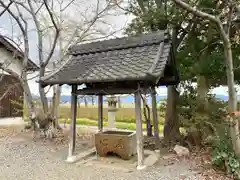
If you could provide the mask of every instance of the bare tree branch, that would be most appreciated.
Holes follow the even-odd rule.
[[[24,27],[20,21],[19,17],[14,14],[8,7],[7,9],[7,5],[4,4],[2,0],[0,2],[1,6],[3,6],[13,18],[14,18],[18,25],[24,36],[26,33]]]
[[[27,31],[28,33],[28,24],[25,18],[24,18],[22,13],[17,5],[15,3],[18,12],[21,19],[24,23],[24,29],[22,32],[24,37],[24,48],[25,46],[24,54],[23,67],[22,74],[21,76],[25,77],[27,72],[27,68],[29,56],[29,45]],[[24,34],[23,32],[24,31]]]
[[[18,81],[19,79],[22,84],[24,84],[24,83],[21,77],[15,72],[9,68],[5,67],[3,63],[0,63],[0,69],[1,69],[6,72],[10,74],[14,77],[18,79]]]
[[[182,8],[195,15],[201,18],[204,18],[210,20],[212,22],[216,23],[216,24],[218,27],[220,31],[220,35],[221,35],[224,42],[230,41],[229,40],[228,35],[225,30],[221,21],[219,18],[220,17],[214,16],[212,15],[199,10],[195,8],[190,6],[190,5],[186,3],[181,0],[173,0],[174,2]]]
[[[116,1],[115,3],[117,7],[126,12],[128,12],[136,16],[138,16],[138,14],[133,11],[130,10],[121,6],[119,2]]]
[[[50,85],[48,89],[45,93],[46,94],[50,91],[51,87]]]
[[[53,14],[48,5],[47,0],[44,0],[44,4],[49,14],[51,21],[53,24],[55,28],[55,35],[52,47],[48,56],[45,62],[44,61],[44,66],[46,67],[50,60],[54,52],[55,48],[57,44],[57,42],[59,35],[60,30],[59,29],[55,20],[54,19]]]
[[[35,13],[32,5],[32,1],[30,0],[28,0],[29,8],[30,6],[30,11],[29,11],[33,18],[33,20],[35,24],[37,32],[38,40],[38,54],[40,65],[41,67],[43,64],[43,44],[42,29],[41,31],[39,20],[38,22],[37,17]]]
[[[38,13],[42,8],[44,4],[45,3],[42,3],[35,13],[37,16]]]
[[[227,19],[226,32],[226,33],[229,37],[230,33],[230,29],[232,24],[232,19],[233,11],[234,7],[231,5],[230,5]]]
[[[94,26],[98,19],[100,19],[104,12],[105,12],[112,7],[111,4],[111,2],[108,3],[105,8],[103,8],[100,12],[99,9],[100,1],[98,0],[97,3],[94,17],[93,17],[89,23],[89,24],[83,31],[79,37],[78,35],[77,41],[76,39],[74,43],[72,43],[73,40],[76,36],[79,29],[79,28],[77,25],[70,39],[64,49],[67,50],[67,48],[71,45],[76,45],[78,43],[84,41],[82,40],[88,36],[87,33],[89,33],[90,29]],[[111,34],[113,34],[112,32]]]
[[[60,10],[62,12],[66,10],[75,0],[71,0],[65,7]]]
[[[15,84],[11,84],[10,87],[9,85],[6,91],[2,94],[0,98],[0,102],[4,99],[7,94],[8,96],[8,94],[11,90],[16,88],[20,83],[13,83]]]
[[[218,24],[220,20],[219,19],[219,18],[204,12],[199,10],[194,7],[192,7],[188,4],[184,2],[181,0],[173,0],[175,3],[184,9],[199,17],[208,19],[209,20]]]
[[[27,12],[31,13],[31,11],[24,3],[17,0],[10,0],[16,4],[14,5],[19,5],[24,8]]]
[[[11,0],[10,2],[4,9],[0,14],[0,17],[8,10],[13,2]]]

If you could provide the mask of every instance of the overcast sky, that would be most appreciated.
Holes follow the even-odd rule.
[[[111,24],[111,28],[110,29],[108,25],[102,23],[98,23],[97,26],[102,29],[105,29],[105,31],[114,31],[118,31],[116,35],[117,37],[121,36],[123,31],[119,31],[118,30],[122,29],[129,22],[130,22],[133,17],[125,15],[123,12],[119,11],[116,14],[116,11],[111,11],[116,15],[109,15],[104,17],[104,21],[108,23],[106,24]],[[96,0],[77,0],[78,4],[76,4],[67,9],[65,13],[68,17],[69,18],[75,20],[79,22],[82,20],[79,16],[80,13],[83,13],[90,12],[86,15],[91,19],[91,8],[94,12],[94,5],[96,5]],[[6,13],[1,17],[0,18],[0,32],[5,35],[12,36],[12,34],[16,37],[20,35],[22,35],[21,34],[15,22],[10,19],[8,14]],[[29,29],[33,29],[29,32],[30,56],[31,58],[34,62],[38,63],[37,40],[36,31],[33,30],[34,28],[33,22],[29,21]],[[37,80],[35,79],[29,81],[29,85],[32,93],[36,95],[38,95],[38,85],[35,81]],[[214,88],[213,93],[218,94],[227,95],[227,88],[225,87]],[[69,95],[71,94],[71,90],[69,86],[64,85],[62,88],[62,95]],[[164,87],[162,87],[157,89],[158,94],[163,95],[167,95],[167,89]],[[52,97],[52,93],[51,89],[47,95]],[[66,5],[68,0],[64,0],[65,4],[62,6]],[[101,2],[106,2],[103,0],[99,1]],[[45,48],[47,47],[49,46],[45,46]],[[57,6],[56,9],[58,8]],[[104,7],[104,3],[103,4]]]

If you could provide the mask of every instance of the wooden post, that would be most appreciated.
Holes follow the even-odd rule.
[[[142,122],[141,105],[141,96],[140,91],[137,91],[135,94],[135,106],[136,122],[136,132],[137,148],[138,164],[137,169],[140,170],[145,168],[144,163],[143,164],[144,159],[143,142],[143,137],[142,126]]]
[[[155,148],[156,150],[160,150],[160,145],[159,130],[159,125],[157,111],[156,93],[155,87],[152,91],[151,95],[152,97],[152,108],[153,122],[154,128],[155,144]]]
[[[76,123],[77,107],[77,97],[76,93],[77,89],[77,85],[72,85],[72,89],[71,104],[71,122],[70,131],[69,144],[68,161],[72,161],[74,151],[75,151],[76,134]]]
[[[98,131],[101,132],[102,132],[103,128],[103,95],[99,95],[98,98]]]

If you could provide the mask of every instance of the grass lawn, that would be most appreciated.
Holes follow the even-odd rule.
[[[136,121],[135,114],[135,110],[136,109],[127,107],[125,108],[119,108],[116,113],[116,122],[129,123],[133,123],[134,125]],[[78,107],[77,108],[77,119],[86,119],[90,120],[97,121],[98,117],[98,108],[91,106],[87,107],[82,106]],[[62,119],[70,119],[71,117],[71,107],[67,105],[61,105],[59,109],[59,118]],[[164,123],[164,119],[165,113],[158,110],[158,114],[159,124],[163,125]],[[103,108],[103,118],[105,122],[107,122],[108,116],[108,108]],[[143,113],[142,115],[143,121],[145,120]],[[152,113],[149,115],[152,116]]]
[[[94,120],[92,120],[85,118],[78,118],[76,122],[79,125],[93,126],[97,126],[98,125],[98,121]],[[136,124],[134,123],[117,122],[116,122],[116,127],[120,129],[132,130],[136,130]],[[163,132],[163,125],[159,125],[159,132]],[[105,120],[103,123],[104,128],[105,127],[107,126],[107,122]],[[59,121],[60,123],[64,123],[65,120],[64,119],[60,119]],[[145,131],[146,127],[146,124],[143,124],[143,128]],[[69,124],[70,122],[70,120],[66,120],[68,121],[65,123]]]
[[[117,112],[116,113],[116,127],[120,129],[135,130],[136,130],[136,124],[135,111],[134,104],[128,103],[130,104],[122,104],[122,108],[118,108]],[[97,105],[90,105],[90,103],[87,107],[82,104],[77,106],[77,124],[80,125],[93,126],[97,126],[98,124],[98,110]],[[59,108],[59,121],[60,123],[64,123],[67,118],[68,125],[70,122],[71,112],[71,108],[70,104],[61,104]],[[158,109],[159,127],[159,131],[163,133],[163,129],[164,119],[165,113],[160,111],[159,107]],[[103,124],[105,127],[107,126],[108,112],[107,104],[105,102],[103,110],[103,117],[104,121]],[[146,128],[145,119],[143,114],[142,113],[143,123],[143,129],[145,130]],[[151,122],[152,120],[152,113],[150,114],[151,118]]]

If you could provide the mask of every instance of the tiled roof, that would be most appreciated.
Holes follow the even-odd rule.
[[[154,33],[146,34],[136,37],[127,37],[83,44],[77,45],[70,48],[69,52],[72,56],[64,65],[55,72],[41,79],[40,81],[43,85],[60,84],[87,83],[110,82],[133,80],[137,80],[144,81],[149,78],[153,81],[159,79],[162,75],[170,54],[171,43],[168,36],[164,31]]]
[[[4,48],[12,53],[14,53],[17,58],[18,56],[21,60],[24,56],[23,52],[22,52],[18,49],[4,37],[5,36],[0,35],[0,45],[4,46]],[[35,70],[39,69],[39,68],[33,61],[29,59],[28,62],[28,70]]]
[[[104,52],[108,51],[126,49],[130,48],[146,46],[154,44],[158,44],[164,40],[169,38],[167,33],[164,30],[160,32],[151,33],[147,34],[143,34],[140,36],[130,37],[126,37],[102,41],[92,42],[92,43],[76,45],[69,48],[69,50],[70,54],[79,55],[91,53]]]

